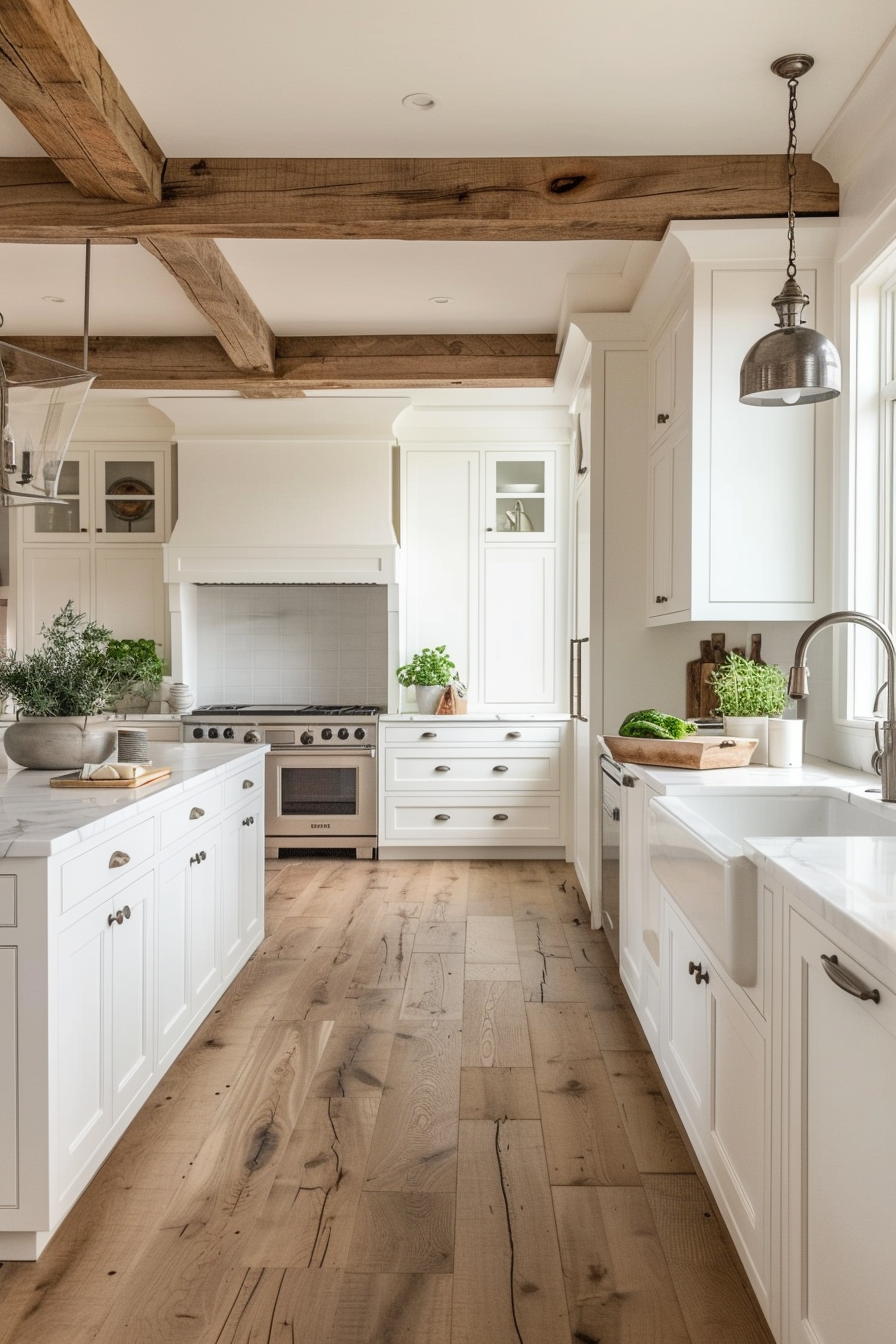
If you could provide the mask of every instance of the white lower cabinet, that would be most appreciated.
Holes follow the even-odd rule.
[[[379,813],[379,844],[382,857],[402,857],[405,848],[438,848],[484,847],[532,849],[536,857],[561,857],[566,851],[566,742],[569,726],[566,721],[513,720],[449,716],[398,721],[397,716],[380,722]]]
[[[662,992],[660,1015],[660,1062],[663,1074],[740,1252],[752,1284],[766,1315],[771,1314],[772,1274],[771,1162],[772,1158],[772,1077],[769,1027],[741,991],[730,985],[668,897],[663,903]]]
[[[154,874],[149,872],[134,880],[118,882],[100,903],[81,915],[60,934],[58,942],[58,1090],[67,1102],[60,1112],[58,1134],[59,1192],[62,1199],[98,1145],[153,1072],[152,951]]]
[[[896,1168],[894,1134],[896,1115],[896,982],[840,938],[836,940],[789,907],[789,951],[786,970],[785,1074],[788,1093],[785,1140],[787,1174],[784,1248],[787,1285],[785,1335],[788,1344],[891,1344],[896,1328],[896,1285],[894,1281],[894,1234],[896,1230]],[[853,990],[876,992],[880,999],[860,999],[830,978],[824,967],[846,976]]]
[[[260,751],[173,789],[143,801],[134,819],[114,817],[97,839],[72,844],[56,856],[3,860],[0,873],[0,1259],[35,1259],[165,1070],[263,936],[263,757]]]

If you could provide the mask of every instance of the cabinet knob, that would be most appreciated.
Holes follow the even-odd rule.
[[[124,866],[130,862],[130,856],[123,851],[116,850],[112,854],[109,860],[109,868],[112,869]]]
[[[510,731],[506,734],[507,738],[512,739],[517,739],[522,736],[521,731]]]
[[[709,981],[709,973],[702,970],[702,963],[690,961],[688,967],[689,975],[694,975],[697,984],[706,983]]]
[[[433,739],[437,737],[437,733],[434,731],[426,731],[421,734],[422,739]]]
[[[204,851],[200,851],[199,859],[202,861],[206,860],[207,856],[206,852]]]
[[[196,806],[191,809],[189,816],[190,820],[198,819],[204,816],[206,812],[201,807]]]
[[[254,781],[250,779],[245,779],[242,784],[242,788],[245,790],[254,787]]]
[[[116,923],[120,925],[127,919],[131,918],[131,910],[129,906],[125,905],[124,907],[113,914],[108,914],[108,925],[110,926]]]
[[[668,601],[668,596],[658,595],[655,598],[655,603],[660,604],[664,603]]]
[[[198,854],[194,854],[196,855],[191,856],[189,861],[190,865],[197,864],[201,862],[201,860]]]
[[[243,819],[242,824],[244,826],[249,826],[254,825],[254,816],[251,816]]]
[[[493,820],[498,821],[505,821],[509,819],[508,814],[503,813],[493,814]]]
[[[436,814],[434,820],[441,822],[450,820],[450,814]]]
[[[503,764],[499,765],[495,765],[493,768],[493,772],[498,773],[504,773],[508,771],[508,766]]]
[[[657,424],[664,424],[668,422],[670,418],[669,414],[661,413],[657,415]]]
[[[435,767],[435,771],[441,773],[448,772],[450,771],[450,767],[446,765],[440,765]]]

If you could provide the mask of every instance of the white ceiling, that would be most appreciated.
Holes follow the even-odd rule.
[[[73,0],[74,6],[168,156],[481,156],[775,152],[784,149],[786,88],[767,68],[774,56],[807,49],[818,64],[800,88],[800,148],[811,150],[887,39],[896,17],[891,0],[758,0],[741,10],[714,0],[634,0],[611,6],[598,0],[427,0],[334,0],[316,7],[280,0],[249,6],[242,0]],[[608,311],[628,309],[655,251],[654,245],[614,243],[436,243],[223,240],[222,249],[275,332],[281,335],[408,332],[554,331],[568,274],[589,275],[588,291]],[[164,269],[138,246],[94,248],[91,329],[97,335],[203,335],[209,330]],[[80,331],[84,260],[78,247],[7,245],[0,246],[0,305],[7,331],[19,334],[74,334]],[[42,153],[12,115],[0,104],[0,156]],[[419,90],[437,99],[433,111],[408,110],[400,99]],[[446,306],[428,302],[436,294],[453,298]],[[49,293],[66,299],[62,305],[43,301]]]

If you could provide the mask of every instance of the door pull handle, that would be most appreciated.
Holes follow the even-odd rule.
[[[493,820],[498,821],[505,821],[509,819],[508,814],[503,813],[493,814]]]
[[[450,814],[436,814],[434,819],[437,821],[442,822],[450,820]]]
[[[245,779],[242,784],[242,788],[245,790],[254,787],[254,781],[250,779]]]
[[[501,764],[493,766],[493,772],[498,773],[504,773],[508,771],[508,765]]]
[[[450,771],[450,767],[446,765],[440,765],[435,767],[435,772],[443,773]]]
[[[201,808],[196,806],[191,809],[188,819],[193,820],[198,819],[204,816],[206,812]]]
[[[854,974],[839,965],[838,957],[834,954],[830,956],[821,953],[821,959],[825,972],[837,987],[863,1001],[872,1001],[878,1005],[881,1000],[880,992],[876,988],[868,990]]]
[[[112,854],[109,860],[109,869],[121,867],[130,862],[130,856],[123,851],[116,850]]]

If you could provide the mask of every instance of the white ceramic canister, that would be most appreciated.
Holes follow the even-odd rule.
[[[184,683],[174,682],[169,688],[167,697],[170,712],[177,714],[186,712],[193,703],[193,694],[189,686]]]
[[[780,768],[802,766],[804,721],[799,719],[774,718],[769,720],[768,737],[768,762],[770,766]]]
[[[769,718],[764,716],[724,716],[724,731],[727,736],[746,738],[756,738],[759,742],[750,761],[750,765],[768,765],[768,732]]]

